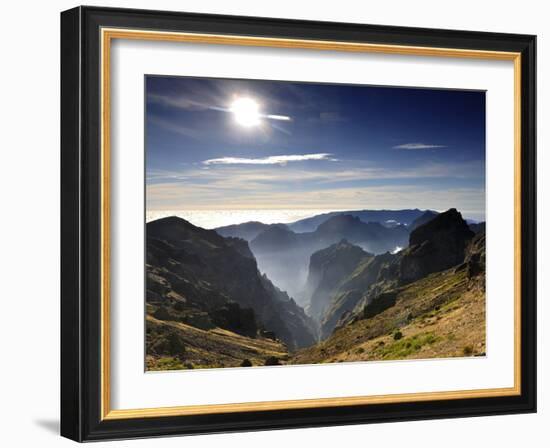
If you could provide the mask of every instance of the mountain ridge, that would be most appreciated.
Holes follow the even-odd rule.
[[[170,217],[148,223],[147,229],[147,303],[153,317],[166,321],[178,321],[211,330],[218,326],[251,338],[263,331],[271,332],[291,349],[310,344],[315,340],[309,319],[288,295],[273,285],[269,279],[259,273],[255,259],[246,241],[236,238],[225,238],[213,231],[200,228],[180,218]]]

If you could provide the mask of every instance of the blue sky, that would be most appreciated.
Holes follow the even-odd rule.
[[[467,217],[480,220],[485,219],[485,92],[411,88],[400,88],[331,84],[149,76],[146,80],[146,152],[147,210],[206,209],[373,209],[428,208],[440,210],[456,207]]]

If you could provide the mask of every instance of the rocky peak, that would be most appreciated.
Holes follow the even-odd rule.
[[[426,210],[424,213],[413,221],[410,226],[410,231],[412,231],[417,228],[427,223],[437,216],[438,214],[437,212],[430,210]]]
[[[421,225],[410,234],[409,247],[403,253],[403,257],[400,264],[400,276],[402,282],[407,283],[434,272],[442,271],[463,262],[467,245],[474,235],[458,211],[453,208],[440,214],[425,224]]]

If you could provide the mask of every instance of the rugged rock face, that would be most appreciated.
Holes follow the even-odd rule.
[[[486,245],[485,238],[485,233],[484,230],[476,234],[476,235],[470,242],[466,250],[464,263],[456,269],[464,267],[467,271],[468,278],[472,278],[482,273],[484,273],[486,268],[485,263],[485,249]]]
[[[347,278],[357,267],[361,261],[368,259],[374,256],[364,251],[359,247],[351,244],[346,240],[341,240],[340,242],[314,253],[310,259],[309,270],[309,274],[306,288],[309,293],[309,302],[308,313],[317,321],[321,320],[326,310],[330,306],[332,296],[338,288],[341,282]]]
[[[434,272],[442,271],[463,262],[467,245],[474,235],[458,211],[453,208],[439,215],[425,224],[418,227],[411,233],[408,248],[402,252],[402,258],[400,264],[400,279],[402,283],[409,283]]]
[[[217,326],[248,336],[253,335],[262,328],[272,332],[292,349],[313,343],[314,338],[310,320],[296,303],[271,283],[269,279],[258,272],[256,261],[245,240],[234,238],[225,238],[213,231],[199,228],[180,218],[170,217],[147,223],[147,302],[155,307],[162,320],[175,320],[205,329]]]

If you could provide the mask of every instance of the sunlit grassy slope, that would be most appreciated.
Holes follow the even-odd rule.
[[[252,366],[265,364],[269,358],[283,361],[288,358],[288,352],[286,346],[279,341],[261,337],[251,338],[220,328],[204,330],[179,322],[158,320],[148,314],[147,319],[148,338],[152,339],[154,344],[169,344],[171,348],[170,353],[178,353],[171,356],[156,356],[149,353],[146,358],[147,370],[165,370],[203,368],[236,367],[243,365],[243,361],[248,360]]]
[[[451,269],[430,275],[396,290],[396,304],[371,318],[358,320],[335,331],[329,338],[317,345],[296,352],[287,362],[295,364],[404,359],[455,357],[483,355],[486,349],[485,334],[485,275],[480,275],[470,280],[467,269]]]

